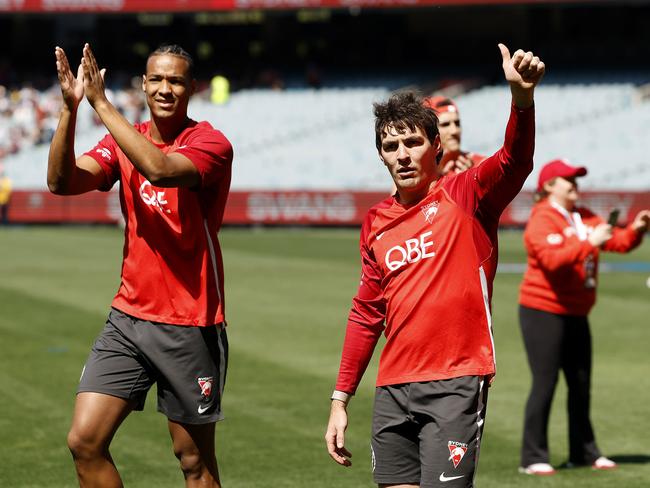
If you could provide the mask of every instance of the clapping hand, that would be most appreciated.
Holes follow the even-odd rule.
[[[57,46],[55,49],[56,65],[58,77],[65,106],[72,111],[76,110],[84,95],[84,83],[82,65],[78,66],[76,78],[71,69],[67,57],[63,49]]]
[[[106,100],[104,80],[106,69],[99,69],[97,62],[91,49],[89,44],[86,43],[83,49],[83,56],[81,62],[81,66],[83,73],[83,80],[84,92],[87,99],[91,106],[95,107],[96,103]]]

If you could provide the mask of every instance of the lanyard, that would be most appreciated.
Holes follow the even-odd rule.
[[[550,205],[558,211],[565,219],[570,226],[574,229],[579,240],[583,241],[587,239],[587,229],[583,222],[579,213],[577,212],[573,212],[571,213],[563,207],[558,204],[554,202],[550,201]]]

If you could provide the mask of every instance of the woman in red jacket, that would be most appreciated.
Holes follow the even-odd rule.
[[[560,368],[564,373],[568,388],[569,441],[570,446],[569,465],[590,465],[596,469],[614,469],[616,464],[601,454],[596,444],[589,416],[591,360],[591,338],[587,316],[595,301],[599,251],[628,252],[639,245],[650,222],[650,209],[639,212],[631,224],[624,228],[614,227],[587,209],[575,206],[578,196],[576,178],[587,174],[586,168],[570,166],[565,160],[553,160],[545,165],[540,172],[535,203],[523,237],[528,254],[528,263],[520,291],[520,324],[533,378],[532,386],[526,406],[520,471],[527,474],[544,475],[554,474],[555,470],[549,463],[547,429],[552,400]]]

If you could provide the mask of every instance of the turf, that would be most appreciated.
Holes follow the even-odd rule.
[[[374,361],[350,407],[347,443],[354,455],[352,468],[344,469],[334,464],[326,454],[323,439],[331,392],[337,370],[347,311],[358,281],[357,230],[225,229],[221,237],[225,260],[231,360],[224,404],[227,419],[218,425],[217,448],[225,488],[284,487],[371,487],[369,443],[370,413],[376,367]],[[65,443],[77,380],[91,344],[101,328],[118,281],[122,238],[119,230],[111,228],[55,227],[0,228],[0,434],[0,487],[76,487],[73,467]],[[516,319],[517,292],[521,274],[499,274],[495,285],[494,314],[499,374],[491,391],[477,487],[646,487],[650,482],[650,425],[647,420],[650,389],[647,355],[650,291],[646,286],[647,273],[602,273],[598,304],[591,315],[594,344],[594,362],[592,418],[601,449],[621,464],[616,472],[593,472],[588,469],[563,470],[556,477],[540,479],[517,474],[523,408],[530,380]],[[155,412],[155,395],[152,391],[144,412],[131,415],[116,437],[111,450],[127,487],[174,487],[184,485],[172,453],[164,417]],[[559,464],[567,458],[565,392],[562,381],[556,395],[550,429],[553,464]],[[501,262],[522,262],[521,233],[504,231],[501,236]],[[650,240],[634,253],[611,261],[650,262]]]

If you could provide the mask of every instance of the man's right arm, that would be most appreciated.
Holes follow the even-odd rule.
[[[367,221],[363,228],[361,241],[362,275],[359,290],[353,301],[353,305],[349,315],[336,388],[331,398],[331,411],[325,438],[328,451],[336,463],[346,466],[352,465],[349,458],[352,454],[345,448],[344,437],[347,426],[347,404],[350,398],[354,394],[371,358],[378,340],[384,328],[385,314],[385,302],[381,286],[381,272],[372,254],[366,245],[369,225]]]
[[[62,109],[58,126],[51,143],[48,159],[47,185],[50,192],[59,195],[75,195],[98,189],[105,183],[105,176],[101,167],[92,157],[85,155],[75,159],[74,150],[74,134],[76,122],[76,110],[72,111],[66,107]]]
[[[97,189],[104,183],[105,177],[102,169],[98,163],[90,157],[85,155],[76,159],[74,153],[74,145],[77,110],[84,94],[82,66],[78,68],[76,77],[72,74],[66,54],[60,47],[56,47],[55,52],[57,72],[63,99],[63,107],[61,111],[58,125],[51,143],[48,159],[48,165],[47,182],[49,190],[53,193],[61,195],[74,195]]]

